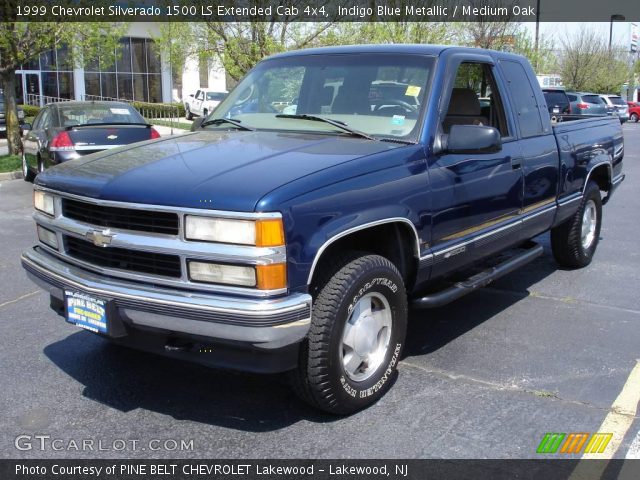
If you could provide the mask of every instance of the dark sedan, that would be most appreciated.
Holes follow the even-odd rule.
[[[61,102],[44,106],[34,120],[32,127],[26,123],[23,128],[29,130],[23,141],[24,147],[22,159],[22,167],[25,180],[31,181],[36,174],[51,166],[89,154],[120,146],[160,137],[159,133],[130,105],[120,102]]]

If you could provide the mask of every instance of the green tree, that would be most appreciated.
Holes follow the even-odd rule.
[[[23,64],[39,58],[41,54],[65,44],[71,48],[74,63],[79,66],[85,61],[114,51],[118,41],[125,29],[124,24],[101,23],[11,22],[0,22],[0,85],[4,91],[7,134],[9,154],[21,154],[22,148],[17,112],[15,73]]]

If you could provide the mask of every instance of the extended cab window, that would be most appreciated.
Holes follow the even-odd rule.
[[[543,127],[534,90],[522,65],[519,63],[511,61],[501,61],[500,64],[508,84],[508,88],[512,97],[516,111],[522,137],[531,137],[543,134]]]
[[[362,54],[302,55],[277,58],[258,65],[223,101],[211,118],[228,118],[240,121],[243,126],[260,129],[346,134],[335,126],[321,121],[309,121],[299,116],[306,115],[327,118],[374,137],[418,141],[419,122],[428,92],[434,59],[428,56],[408,55]],[[228,128],[228,124],[218,124],[205,128]]]
[[[490,64],[465,62],[461,63],[457,71],[446,115],[442,121],[443,132],[448,133],[453,125],[475,125],[492,126],[500,132],[502,137],[508,137],[509,135],[502,98],[498,90]]]

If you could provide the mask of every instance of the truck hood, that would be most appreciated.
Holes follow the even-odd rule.
[[[37,176],[36,184],[59,191],[105,200],[150,204],[237,211],[253,211],[258,201],[269,192],[297,179],[351,160],[399,147],[394,144],[344,136],[257,131],[250,132],[240,131],[201,131],[114,149],[69,161],[45,171]]]

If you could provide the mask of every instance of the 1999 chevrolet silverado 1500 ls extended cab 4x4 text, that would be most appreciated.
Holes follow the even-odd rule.
[[[534,259],[543,249],[530,239],[550,229],[553,252],[559,264],[574,268],[589,265],[598,244],[603,206],[622,180],[623,138],[619,121],[609,116],[550,124],[549,112],[531,66],[521,56],[485,50],[417,45],[334,47],[285,53],[261,61],[192,134],[144,142],[66,162],[37,176],[34,195],[39,244],[23,254],[22,263],[31,278],[51,293],[51,307],[69,321],[124,345],[216,366],[263,372],[288,372],[300,397],[326,411],[343,414],[362,409],[381,397],[392,382],[405,340],[409,304],[421,309],[445,304]],[[282,105],[283,98],[296,99],[295,113],[282,113],[273,105]],[[453,283],[441,282],[474,266],[474,274]],[[380,94],[380,85],[393,85],[397,98]]]

